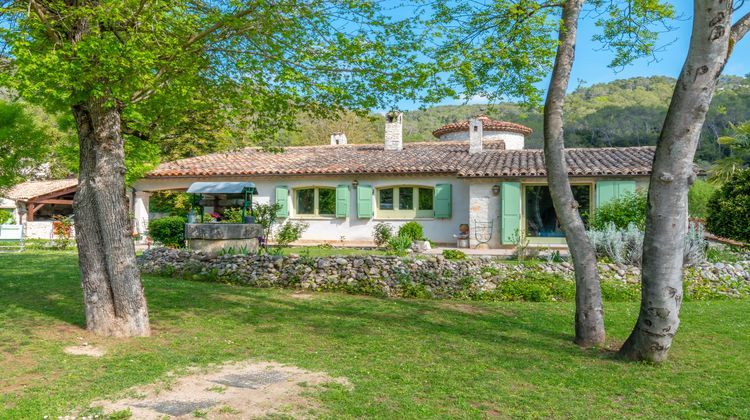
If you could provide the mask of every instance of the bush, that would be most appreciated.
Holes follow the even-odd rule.
[[[707,207],[710,199],[717,189],[715,185],[702,180],[696,180],[688,192],[688,201],[689,215],[694,218],[706,219],[707,215]]]
[[[417,222],[412,221],[405,224],[400,227],[398,232],[398,236],[402,237],[407,238],[411,241],[420,240],[424,237],[423,231],[423,227]]]
[[[708,231],[716,235],[744,242],[750,242],[750,205],[750,168],[736,173],[722,186],[718,189],[708,202],[706,225]]]
[[[644,234],[636,225],[631,223],[624,229],[618,229],[614,222],[609,222],[603,229],[593,230],[587,232],[592,245],[595,249],[598,257],[603,258],[607,258],[613,262],[619,264],[627,264],[640,266],[641,260]]]
[[[309,226],[306,222],[300,222],[292,221],[288,220],[281,226],[275,236],[276,238],[276,243],[280,246],[286,246],[300,239],[303,233]]]
[[[449,260],[462,260],[467,258],[467,255],[463,252],[459,250],[450,249],[446,249],[442,251],[442,253],[443,257]]]
[[[388,242],[386,249],[389,254],[402,256],[406,254],[408,249],[410,249],[412,242],[410,238],[402,236],[393,236]]]
[[[179,216],[170,216],[159,219],[153,220],[149,223],[149,235],[154,241],[159,242],[168,247],[175,248],[184,247],[185,241],[185,230],[186,218]]]
[[[394,229],[392,225],[384,222],[380,222],[375,225],[373,231],[373,239],[377,247],[381,247],[385,246],[390,240],[393,236]]]
[[[15,221],[13,217],[12,213],[6,210],[0,209],[0,225],[5,224],[13,224]]]
[[[627,229],[618,229],[611,221],[604,229],[588,231],[588,236],[596,252],[598,258],[605,258],[617,264],[624,264],[640,266],[643,252],[644,233],[633,224],[628,225]],[[706,255],[707,243],[703,236],[704,231],[701,225],[691,223],[685,239],[685,244],[682,261],[686,264],[693,264],[705,261]]]
[[[613,223],[617,229],[627,229],[630,224],[634,224],[638,229],[643,230],[645,227],[647,198],[644,192],[639,191],[634,193],[630,193],[606,203],[597,209],[594,213],[594,217],[591,223],[591,228],[595,230],[602,230],[606,228],[609,223]]]
[[[221,223],[238,224],[243,224],[242,213],[242,208],[237,207],[235,208],[231,208],[225,209],[222,215]]]

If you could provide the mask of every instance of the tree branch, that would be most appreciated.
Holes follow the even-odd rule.
[[[60,43],[60,38],[56,32],[52,28],[49,23],[43,10],[39,4],[37,4],[35,0],[30,0],[29,3],[30,7],[34,10],[34,12],[38,17],[41,23],[44,25],[47,35],[50,39],[56,45]]]
[[[216,22],[207,28],[191,36],[184,44],[180,46],[179,51],[182,52],[192,45],[202,40],[226,25],[229,20],[240,19],[248,15],[254,11],[254,9],[250,8],[238,12]],[[155,88],[153,89],[147,89],[136,92],[131,97],[131,103],[139,102],[148,98],[155,92]],[[154,82],[158,82],[167,72],[166,64],[160,68],[154,78]],[[166,58],[165,62],[169,62],[176,58],[180,53],[175,53]],[[155,83],[155,86],[159,86],[161,83]]]
[[[750,30],[750,13],[747,13],[734,24],[731,29],[730,36],[730,53],[733,48]]]

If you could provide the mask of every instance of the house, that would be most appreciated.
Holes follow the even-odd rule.
[[[28,181],[16,185],[9,189],[0,200],[0,207],[11,211],[16,223],[24,225],[24,236],[28,238],[47,239],[52,238],[53,227],[52,229],[53,216],[73,216],[73,199],[77,186],[77,179],[61,179],[57,180]]]
[[[438,243],[454,245],[461,224],[469,225],[472,246],[483,244],[492,248],[513,247],[523,233],[536,246],[565,246],[564,236],[557,221],[547,185],[543,151],[524,148],[525,139],[532,131],[527,127],[482,116],[438,128],[433,133],[438,142],[402,143],[402,113],[390,113],[386,119],[384,143],[378,144],[348,144],[344,133],[333,133],[330,145],[286,148],[281,154],[254,148],[189,158],[162,164],[134,185],[134,211],[137,229],[144,234],[148,224],[148,202],[150,193],[165,190],[185,190],[196,181],[252,181],[259,192],[253,201],[280,203],[279,217],[308,222],[309,226],[301,240],[305,243],[371,244],[373,227],[380,222],[389,222],[397,227],[409,221],[421,223],[428,238]],[[566,149],[566,160],[575,195],[585,219],[600,205],[625,193],[647,185],[654,153],[653,147]]]

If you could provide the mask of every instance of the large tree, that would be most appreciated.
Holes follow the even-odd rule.
[[[1,0],[0,5],[3,83],[18,92],[25,100],[44,105],[48,110],[69,112],[74,118],[79,145],[79,185],[75,200],[77,240],[88,330],[104,335],[123,336],[149,335],[150,329],[147,307],[135,257],[125,192],[125,143],[136,138],[149,142],[167,141],[199,128],[206,137],[231,138],[238,146],[252,140],[272,147],[277,131],[294,127],[294,117],[303,112],[326,116],[344,109],[387,108],[403,97],[413,98],[410,87],[426,87],[431,81],[427,67],[417,64],[419,40],[411,34],[408,22],[389,19],[381,13],[379,1],[330,2],[319,0],[185,0]]]
[[[450,81],[463,87],[464,96],[480,95],[492,100],[503,99],[509,95],[524,98],[533,106],[543,93],[535,87],[553,67],[544,107],[544,148],[548,182],[554,207],[569,246],[575,269],[576,289],[575,342],[582,346],[602,345],[605,338],[604,313],[595,252],[585,232],[586,228],[573,195],[564,156],[564,130],[563,107],[574,59],[579,18],[585,0],[522,1],[495,0],[486,2],[468,1],[440,7],[433,24],[444,26],[449,37],[436,54],[451,71]],[[630,0],[626,2],[599,0],[591,0],[591,14],[602,29],[596,39],[615,52],[611,65],[619,68],[638,57],[653,53],[657,34],[652,25],[665,21],[673,13],[671,7],[659,0]]]
[[[691,41],[687,56],[674,90],[667,116],[658,141],[650,181],[642,264],[642,297],[638,320],[632,332],[620,350],[620,354],[631,359],[660,362],[667,358],[669,350],[680,323],[679,316],[682,302],[683,250],[687,227],[687,197],[689,188],[696,178],[693,162],[703,125],[720,76],[733,50],[750,29],[750,13],[745,14],[733,24],[733,2],[729,0],[695,0]]]

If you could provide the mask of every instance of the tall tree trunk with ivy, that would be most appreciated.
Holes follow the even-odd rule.
[[[556,214],[564,231],[575,269],[576,291],[575,342],[579,345],[587,347],[603,344],[605,339],[604,313],[599,278],[596,265],[596,256],[595,251],[586,234],[586,228],[579,212],[579,204],[573,196],[564,155],[563,122],[563,107],[574,59],[579,16],[584,0],[569,0],[563,6],[562,23],[559,33],[559,43],[544,109],[544,152],[548,183]]]
[[[683,296],[682,278],[683,274],[683,251],[687,227],[687,195],[690,186],[696,178],[693,162],[703,124],[719,78],[735,44],[750,30],[750,13],[744,16],[732,27],[733,2],[725,0],[695,0],[692,33],[688,55],[676,84],[667,115],[658,141],[650,180],[642,268],[642,295],[639,316],[633,331],[620,350],[620,354],[629,359],[659,362],[665,360],[680,323],[679,315]]]

